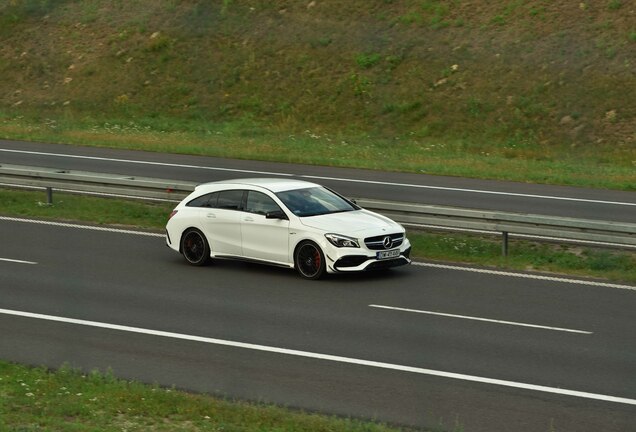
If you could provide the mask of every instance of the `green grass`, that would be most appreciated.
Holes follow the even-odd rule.
[[[358,66],[363,69],[368,69],[372,67],[378,63],[381,59],[381,55],[378,53],[363,53],[356,55],[355,60]]]
[[[478,236],[409,230],[408,236],[413,246],[413,256],[417,259],[459,262],[515,270],[533,270],[607,279],[632,283],[636,282],[636,253],[607,250],[576,246],[559,245],[518,240],[510,240],[510,252],[508,257],[502,257],[500,239],[495,236]],[[0,214],[10,216],[32,217],[59,220],[72,220],[102,224],[128,226],[161,231],[174,204],[119,200],[54,193],[54,206],[47,206],[42,202],[46,200],[44,192],[27,192],[0,189]]]
[[[158,0],[154,2],[13,0],[0,3],[0,27],[5,49],[0,51],[0,137],[8,138],[280,161],[629,190],[636,190],[636,115],[632,101],[636,99],[636,80],[630,72],[636,62],[633,20],[615,18],[625,7],[625,0],[605,0],[597,7],[559,2],[495,0],[478,5],[450,0],[411,0],[391,1],[337,0],[300,5],[296,2],[185,2]]]
[[[401,136],[381,138],[361,133],[335,134],[307,129],[294,133],[285,133],[265,127],[252,119],[221,123],[213,123],[195,119],[139,118],[99,120],[70,115],[59,119],[22,116],[13,116],[0,122],[0,137],[35,141],[65,143],[149,151],[320,165],[493,179],[611,189],[636,190],[636,174],[632,164],[615,163],[609,154],[582,150],[564,156],[554,147],[536,147],[531,139],[523,135],[514,135],[500,143],[464,139],[442,139],[431,136],[432,130],[445,127],[443,123],[433,124]],[[421,102],[411,101],[386,104],[382,109],[386,115],[404,116],[417,115],[423,108]],[[487,103],[471,97],[461,109],[472,117],[478,118],[491,109]],[[371,91],[371,84],[358,74],[353,74],[350,82],[362,98]],[[522,98],[517,103],[520,111],[534,112],[540,109],[530,99]]]
[[[93,371],[85,373],[63,366],[56,373],[43,368],[34,368],[0,361],[0,430],[7,432],[26,432],[49,431],[67,432],[84,431],[103,432],[115,431],[157,431],[166,432],[229,431],[258,432],[266,431],[291,432],[349,431],[354,432],[386,432],[399,430],[381,424],[300,412],[275,406],[226,400],[204,395],[189,394],[171,389],[118,379],[110,372]]]
[[[415,255],[425,259],[467,263],[504,269],[547,272],[585,277],[591,277],[636,284],[636,253],[571,245],[560,245],[522,240],[509,240],[509,255],[503,258],[501,240],[496,237],[460,234],[436,233],[416,233],[408,235],[416,252]]]
[[[608,3],[608,9],[613,11],[618,10],[622,7],[623,3],[623,1],[621,0],[610,0]]]
[[[127,226],[158,230],[165,226],[168,216],[176,204],[163,202],[155,203],[109,199],[66,194],[53,192],[53,206],[47,205],[45,192],[29,192],[0,189],[0,214],[7,216],[29,217],[55,220],[88,222],[98,224]]]

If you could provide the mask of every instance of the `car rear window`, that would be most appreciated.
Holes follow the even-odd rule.
[[[193,199],[186,204],[186,206],[191,207],[216,207],[219,193],[215,192],[213,193],[208,193]]]

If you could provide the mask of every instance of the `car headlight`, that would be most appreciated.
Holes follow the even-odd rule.
[[[330,234],[325,234],[325,236],[330,243],[337,247],[343,247],[360,248],[357,240],[353,238],[337,234],[328,233]]]

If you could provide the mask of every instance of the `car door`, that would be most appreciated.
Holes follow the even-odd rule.
[[[219,191],[216,200],[210,200],[206,209],[201,213],[202,223],[213,255],[220,256],[226,255],[233,256],[242,256],[241,237],[241,213],[244,190],[226,190],[224,191]]]
[[[265,216],[269,212],[282,211],[276,202],[266,194],[256,191],[248,191],[245,207],[241,220],[241,234],[243,255],[248,258],[284,264],[290,263],[289,244],[289,220],[277,218],[269,219]]]

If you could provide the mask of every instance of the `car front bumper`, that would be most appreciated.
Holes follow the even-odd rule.
[[[376,251],[364,248],[332,248],[326,253],[327,263],[327,270],[329,273],[350,272],[356,272],[383,269],[410,264],[411,262],[410,256],[411,250],[411,244],[406,238],[399,250],[399,255],[389,258],[379,259]]]

